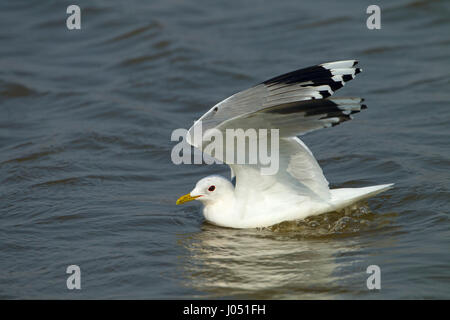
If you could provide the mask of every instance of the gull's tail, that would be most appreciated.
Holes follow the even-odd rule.
[[[367,187],[359,188],[348,188],[334,189],[330,190],[331,194],[331,203],[336,211],[348,206],[361,200],[369,198],[374,196],[389,189],[391,189],[394,184],[387,184]]]

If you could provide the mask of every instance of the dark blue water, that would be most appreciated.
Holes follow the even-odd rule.
[[[369,31],[366,26],[368,1],[188,1],[184,0],[138,1],[76,1],[82,10],[81,30],[68,31],[66,27],[66,9],[73,1],[3,1],[0,5],[0,297],[9,299],[28,298],[126,298],[172,298],[351,299],[450,298],[449,164],[450,85],[450,1],[380,1],[382,29]],[[211,173],[230,175],[226,165],[174,165],[170,160],[172,130],[188,127],[210,107],[230,95],[276,75],[318,63],[357,58],[364,71],[336,95],[364,97],[369,108],[347,123],[307,135],[303,140],[312,149],[332,187],[358,187],[395,182],[395,188],[363,204],[359,209],[329,214],[264,230],[236,230],[217,227],[205,223],[198,204],[175,206],[176,198],[190,191],[197,180]],[[81,266],[81,290],[66,289],[66,267],[73,264]],[[366,267],[375,264],[381,268],[381,291],[368,291]]]

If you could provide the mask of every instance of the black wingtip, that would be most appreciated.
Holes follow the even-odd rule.
[[[343,75],[342,78],[344,82],[345,82],[349,81],[353,79],[351,75]]]
[[[319,91],[319,92],[323,98],[326,98],[332,95],[327,91],[325,90],[321,91]]]

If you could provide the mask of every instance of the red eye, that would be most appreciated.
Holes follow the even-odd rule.
[[[211,186],[207,189],[211,192],[215,190],[215,186],[213,185]]]

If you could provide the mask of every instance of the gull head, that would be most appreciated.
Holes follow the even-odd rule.
[[[225,201],[234,194],[234,188],[231,182],[227,179],[221,176],[217,175],[212,175],[202,179],[198,181],[194,189],[189,193],[179,198],[176,203],[178,205],[190,201],[195,200],[199,200],[205,205],[206,205],[221,201]]]

